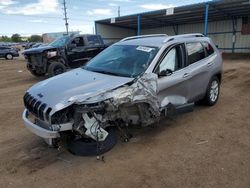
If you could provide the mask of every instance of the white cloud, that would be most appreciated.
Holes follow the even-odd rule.
[[[157,10],[170,8],[175,6],[172,4],[163,4],[159,3],[161,4],[147,4],[139,5],[139,7],[149,10]]]
[[[87,14],[90,15],[100,15],[107,16],[112,15],[111,9],[95,9],[87,11]]]
[[[71,7],[75,10],[79,10],[79,8],[80,7],[76,6]]]
[[[15,14],[32,15],[47,14],[54,13],[58,13],[60,10],[58,0],[38,0],[38,2],[26,4],[26,5],[19,7],[4,7],[6,8],[1,10],[1,11],[6,14]],[[3,0],[5,1],[7,0]]]
[[[109,1],[120,2],[132,2],[132,0],[111,0]]]
[[[16,4],[19,2],[12,0],[0,0],[0,5],[5,6],[14,5],[12,4]]]
[[[80,31],[80,33],[87,34],[92,34],[93,32],[93,27],[94,29],[93,25],[69,25],[70,32],[71,31]]]
[[[9,6],[15,4],[19,3],[18,2],[13,0],[0,0],[0,11],[5,9]]]
[[[37,23],[46,23],[48,22],[42,19],[35,19],[33,20],[28,20],[28,22]]]
[[[116,4],[114,3],[110,3],[107,5],[112,6],[114,7],[115,5],[115,7],[119,5]]]

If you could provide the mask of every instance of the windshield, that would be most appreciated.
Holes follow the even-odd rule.
[[[154,47],[140,46],[128,45],[113,45],[102,52],[94,58],[84,67],[84,69],[96,72],[98,72],[106,74],[129,77],[135,77],[139,75],[145,71],[153,59],[156,54],[158,50],[158,48]]]
[[[51,43],[49,45],[53,47],[61,47],[65,45],[66,44],[70,37],[68,36],[64,36],[62,37],[61,37],[57,39]]]

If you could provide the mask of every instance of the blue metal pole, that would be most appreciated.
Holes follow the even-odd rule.
[[[139,37],[140,33],[140,15],[138,15],[137,20],[137,34]]]
[[[208,32],[208,20],[209,8],[209,4],[206,4],[205,17],[205,24],[204,31],[204,35],[207,36]]]

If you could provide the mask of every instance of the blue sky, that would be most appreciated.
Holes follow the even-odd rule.
[[[65,31],[64,21],[62,20],[63,16],[62,3],[63,0],[0,0],[0,35],[11,35],[14,33],[19,33],[22,35],[27,36],[33,34],[40,34],[48,32],[56,32]],[[66,0],[68,10],[69,24],[69,31],[78,30],[84,33],[93,33],[94,24],[94,20],[104,19],[105,18],[116,17],[118,6],[120,6],[121,16],[135,13],[168,8],[169,7],[184,5],[202,2],[205,2],[206,0],[156,0],[150,0]]]

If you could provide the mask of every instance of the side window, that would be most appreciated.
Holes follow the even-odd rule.
[[[87,39],[91,45],[100,45],[101,44],[99,40],[98,36],[87,36]]]
[[[192,64],[205,58],[205,52],[203,47],[201,43],[199,42],[193,42],[191,43],[186,43],[186,46],[188,58],[188,64]]]
[[[181,46],[183,45],[178,45],[170,50],[163,59],[160,64],[158,68],[157,67],[157,72],[159,73],[163,71],[170,70],[173,72],[178,70],[182,68],[182,53]]]
[[[208,56],[209,56],[214,53],[214,50],[212,46],[210,46],[212,45],[207,42],[203,42],[203,44],[205,48],[207,55]]]
[[[84,41],[82,37],[76,37],[72,42],[72,44],[76,44],[76,47],[83,47],[84,45]]]

